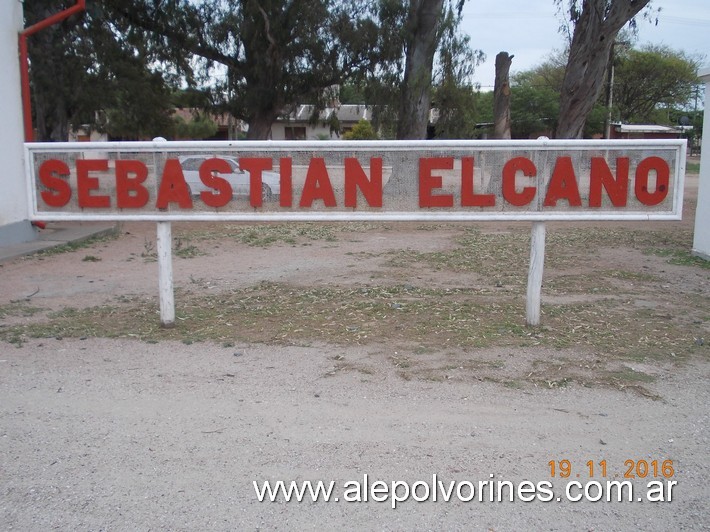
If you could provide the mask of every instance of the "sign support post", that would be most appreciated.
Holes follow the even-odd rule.
[[[529,326],[539,326],[541,313],[541,291],[544,268],[545,252],[546,229],[545,222],[533,222],[532,226],[529,270],[528,277],[526,305],[526,324]]]
[[[175,317],[172,262],[172,247],[171,222],[159,221],[157,224],[157,249],[159,273],[159,287],[160,321],[161,327],[166,328],[172,328],[175,324]]]

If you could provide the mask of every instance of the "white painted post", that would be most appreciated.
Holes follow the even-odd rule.
[[[160,319],[161,327],[166,328],[172,328],[175,324],[174,291],[173,286],[172,253],[172,245],[171,222],[163,221],[157,222],[157,248],[159,275],[159,293]],[[164,156],[162,153],[155,156],[155,163],[156,172],[161,171],[164,164]],[[168,141],[163,137],[155,137],[152,142],[160,144]]]
[[[710,113],[708,109],[710,105],[710,68],[705,68],[699,72],[699,77],[705,84],[705,104],[702,137],[701,158],[698,195],[695,219],[694,240],[692,254],[710,261]]]
[[[546,226],[544,222],[533,222],[532,226],[530,256],[528,279],[526,307],[526,322],[528,326],[538,326],[540,323],[541,307],[541,291],[544,268],[545,252]]]
[[[157,247],[159,274],[159,286],[160,318],[161,326],[165,328],[170,328],[175,326],[175,316],[173,283],[171,222],[157,222]]]

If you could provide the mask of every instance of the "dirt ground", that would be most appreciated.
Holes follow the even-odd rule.
[[[683,222],[549,224],[541,327],[525,328],[525,288],[530,224],[284,224],[268,225],[175,224],[176,328],[159,328],[154,224],[121,224],[117,236],[0,264],[0,526],[2,530],[550,530],[709,530],[709,475],[710,268],[689,255],[698,176],[688,176]],[[345,483],[365,480],[373,481],[448,482],[511,481],[551,482],[554,500],[478,501],[418,501],[346,502]],[[253,481],[335,481],[337,502],[258,502]],[[633,502],[565,501],[567,482],[620,481],[632,471]],[[670,502],[643,502],[650,481],[675,482]],[[572,468],[569,478],[559,477],[565,459]]]

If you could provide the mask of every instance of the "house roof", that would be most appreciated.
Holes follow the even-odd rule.
[[[324,108],[318,114],[318,119],[322,121],[329,121],[334,114],[341,123],[346,122],[357,122],[362,119],[370,120],[372,116],[371,108],[363,104],[342,104],[337,106]],[[294,110],[287,114],[282,116],[277,119],[279,121],[304,122],[309,120],[314,111],[314,105],[298,105]]]
[[[639,125],[633,124],[614,124],[614,128],[621,133],[677,133],[682,130],[677,127],[666,126],[653,124],[643,124]]]

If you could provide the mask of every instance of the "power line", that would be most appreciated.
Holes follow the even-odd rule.
[[[660,15],[658,19],[658,23],[662,24],[666,22],[673,24],[695,26],[710,26],[710,19],[702,19],[681,17],[667,16]]]

